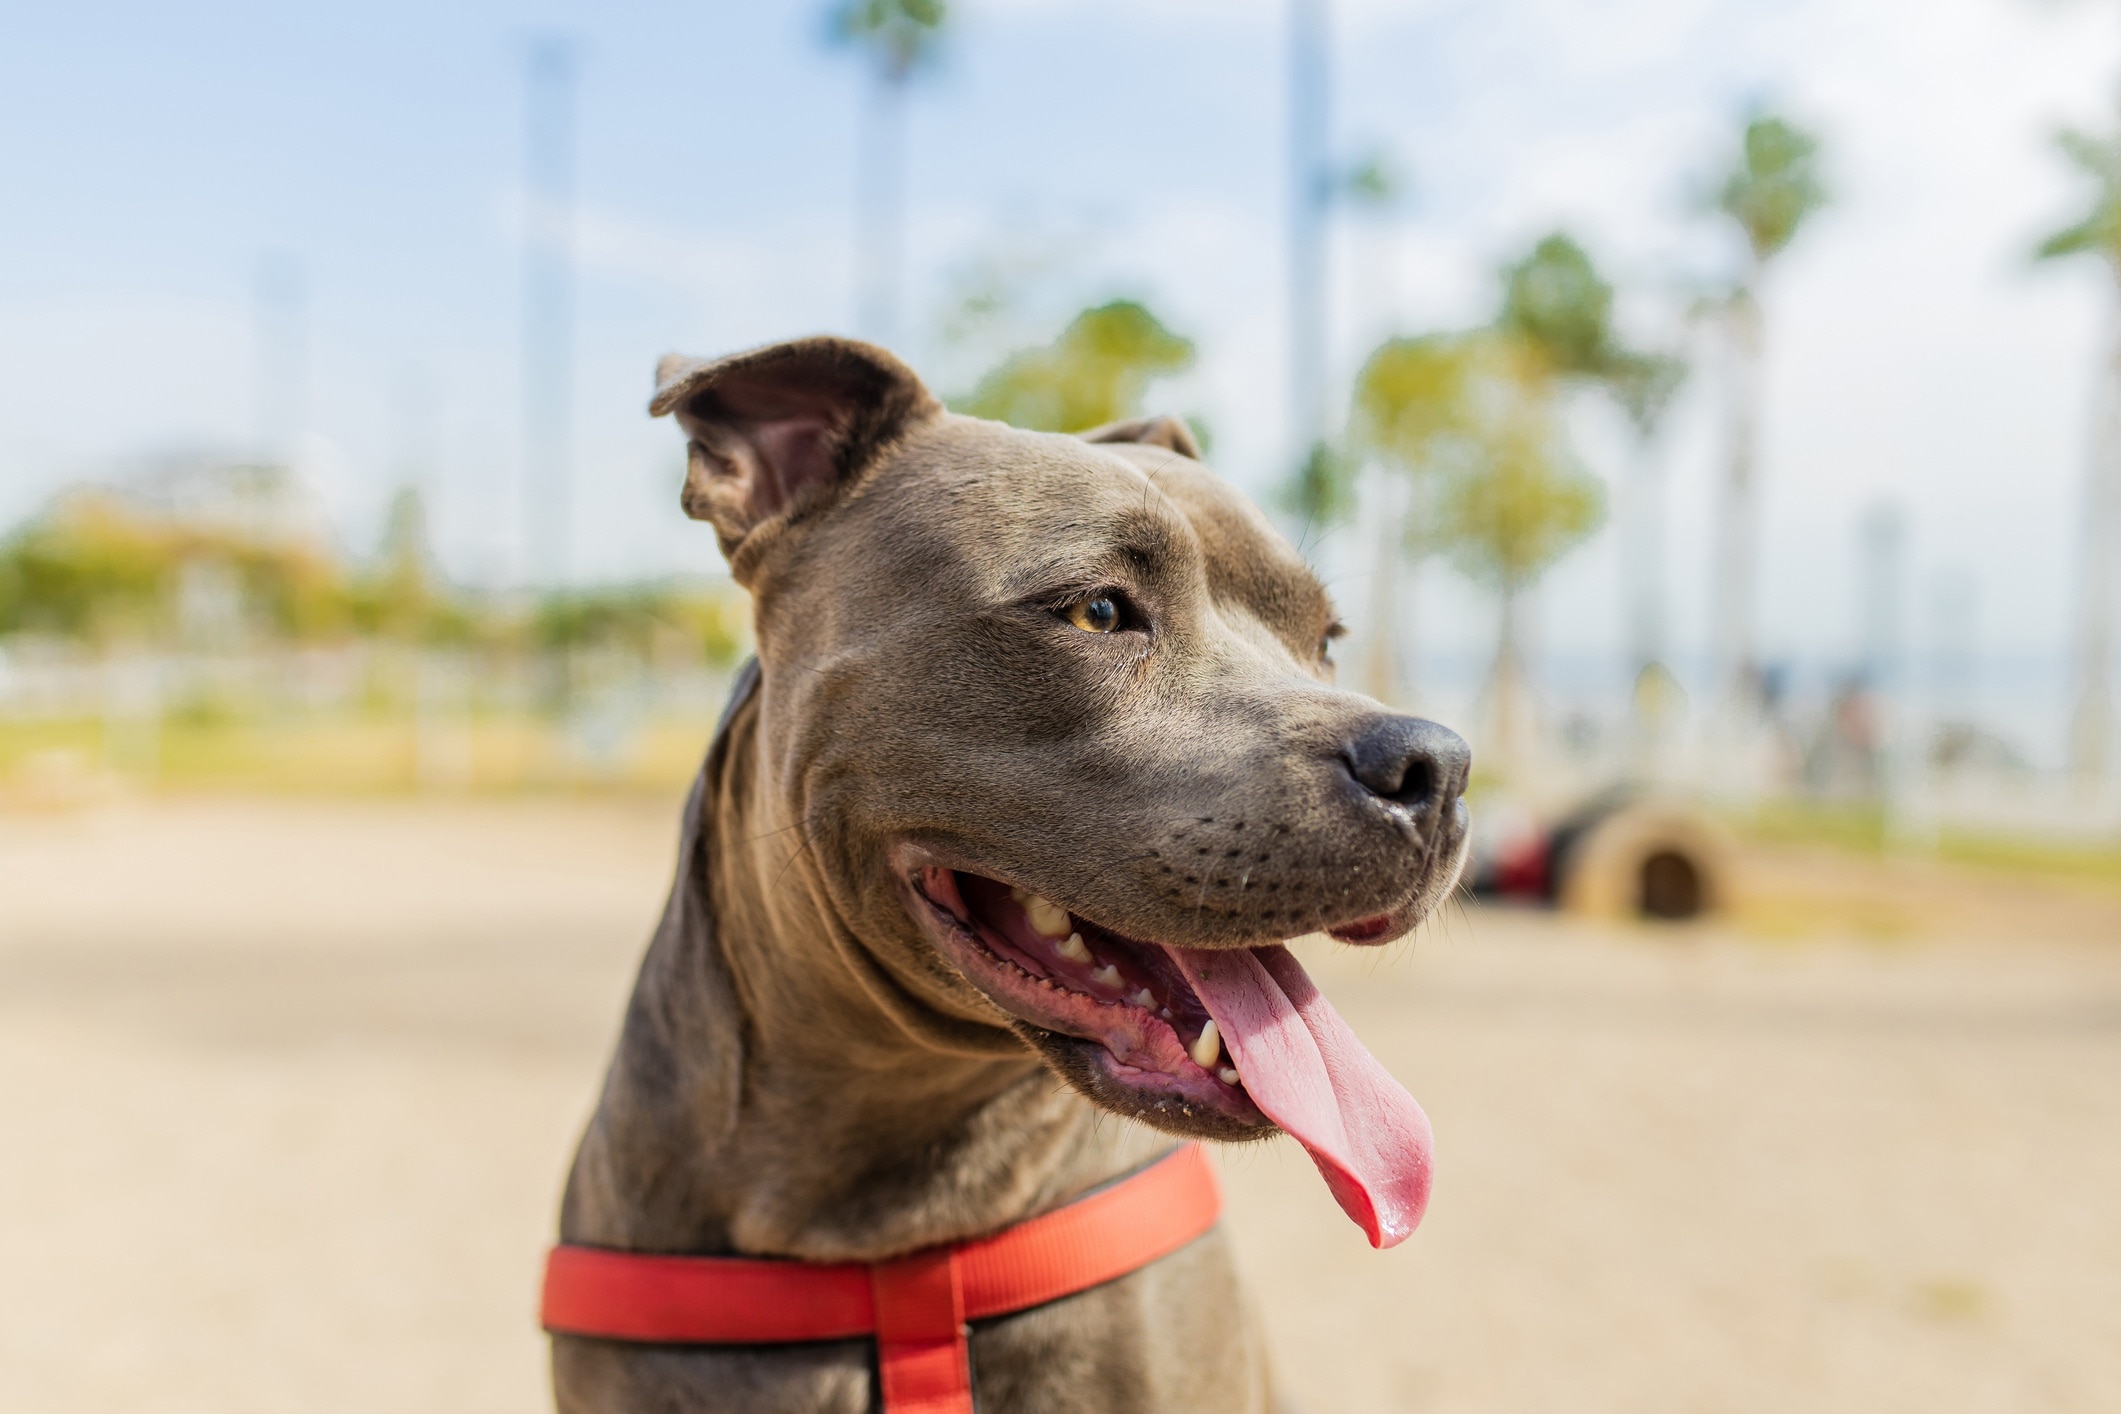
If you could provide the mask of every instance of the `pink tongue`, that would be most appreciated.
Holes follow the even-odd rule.
[[[1243,1076],[1243,1085],[1261,1111],[1306,1148],[1342,1209],[1364,1229],[1374,1247],[1391,1248],[1410,1234],[1423,1216],[1431,1177],[1431,1129],[1423,1110],[1362,1045],[1284,947],[1252,949],[1167,949],[1216,1022]]]

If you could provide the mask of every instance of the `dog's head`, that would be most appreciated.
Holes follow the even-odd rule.
[[[1344,1205],[1382,1242],[1410,1231],[1427,1191],[1427,1122],[1318,996],[1282,942],[1317,932],[1362,945],[1401,937],[1454,885],[1464,857],[1466,746],[1450,732],[1334,686],[1329,647],[1339,630],[1329,599],[1300,557],[1252,505],[1208,470],[1182,424],[1155,418],[1073,436],[1034,433],[946,413],[910,370],[878,348],[822,337],[710,362],[665,359],[652,409],[675,414],[691,441],[684,507],[714,525],[733,572],[754,594],[764,682],[760,761],[815,857],[832,912],[897,985],[941,1012],[1008,1028],[1095,1103],[1175,1132],[1232,1140],[1288,1129],[1309,1147]]]

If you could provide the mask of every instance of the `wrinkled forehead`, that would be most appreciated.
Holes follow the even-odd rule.
[[[949,561],[976,598],[995,604],[1062,586],[1092,587],[1103,579],[1200,584],[1224,607],[1241,609],[1298,643],[1312,644],[1334,619],[1330,601],[1309,568],[1256,507],[1206,467],[1156,446],[1091,445],[1073,437],[1024,432],[993,423],[953,417],[901,450],[870,492],[886,503],[884,517],[907,560],[939,570]]]

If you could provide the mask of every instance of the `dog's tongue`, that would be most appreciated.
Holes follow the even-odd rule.
[[[1285,947],[1255,949],[1168,949],[1217,1024],[1259,1109],[1306,1148],[1342,1209],[1364,1229],[1375,1248],[1392,1247],[1411,1233],[1423,1215],[1431,1177],[1431,1129],[1422,1109],[1361,1044]]]

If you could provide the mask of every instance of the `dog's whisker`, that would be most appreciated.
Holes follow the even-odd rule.
[[[771,887],[777,890],[796,861],[811,849],[813,841],[806,835],[801,846],[791,853],[776,875]]]
[[[796,822],[776,829],[763,831],[743,838],[737,842],[746,844],[753,843],[802,828],[801,822]]]

